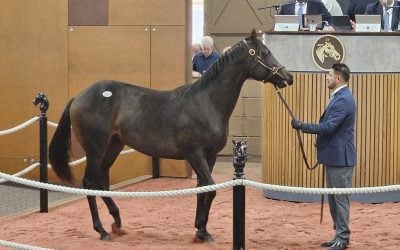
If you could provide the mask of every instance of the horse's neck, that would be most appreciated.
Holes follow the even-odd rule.
[[[248,77],[243,74],[237,70],[226,70],[220,74],[208,83],[205,89],[208,93],[211,104],[224,119],[229,119],[232,113],[240,94],[240,92],[244,82]]]

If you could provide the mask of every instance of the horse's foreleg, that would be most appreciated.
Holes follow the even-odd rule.
[[[199,241],[212,241],[213,237],[208,232],[206,228],[208,221],[209,212],[211,207],[212,202],[216,195],[216,191],[210,191],[212,192],[202,193],[197,195],[197,206],[196,213],[195,226],[198,230],[196,233],[196,239]],[[211,172],[208,163],[203,157],[196,155],[188,159],[188,160],[196,174],[198,178],[198,186],[204,186],[214,184],[214,182],[211,176]]]
[[[216,195],[215,191],[205,193],[197,194],[197,207],[196,212],[195,227],[199,230],[196,232],[196,236],[199,241],[212,241],[213,239],[212,235],[208,232],[206,228],[208,221],[209,213],[211,206],[212,202]],[[198,185],[201,186],[203,185]]]

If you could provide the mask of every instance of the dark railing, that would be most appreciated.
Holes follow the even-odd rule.
[[[46,113],[48,109],[49,105],[49,101],[44,93],[40,93],[33,99],[33,104],[36,105],[40,103],[39,128],[39,132],[40,136],[39,140],[40,148],[40,182],[44,183],[48,183],[47,154],[47,117]],[[48,189],[40,189],[40,213],[48,212]]]

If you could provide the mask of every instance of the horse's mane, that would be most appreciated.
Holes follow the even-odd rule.
[[[202,78],[207,78],[205,79],[209,80],[213,78],[219,74],[224,68],[227,64],[229,64],[236,58],[242,54],[242,48],[245,47],[245,43],[246,42],[242,41],[231,47],[226,53],[222,54],[218,60],[202,75]]]
[[[254,38],[250,36],[234,45],[226,52],[220,56],[220,57],[195,83],[185,85],[177,88],[178,92],[183,96],[191,96],[192,93],[199,91],[203,89],[214,80],[216,76],[217,76],[230,64],[238,58],[244,55],[244,51],[248,54],[249,43],[252,43],[255,49],[257,50],[261,49],[258,43],[260,42],[253,34]]]

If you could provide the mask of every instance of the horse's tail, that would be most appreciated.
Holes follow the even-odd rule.
[[[73,175],[70,169],[69,164],[70,157],[69,153],[71,144],[71,130],[70,107],[72,103],[73,99],[72,98],[67,105],[60,119],[58,126],[50,143],[49,150],[49,160],[57,176],[61,179],[65,181],[72,182],[73,178]]]

